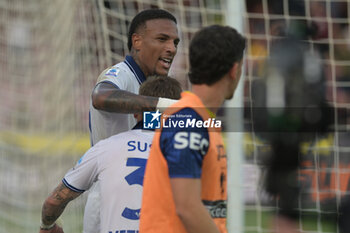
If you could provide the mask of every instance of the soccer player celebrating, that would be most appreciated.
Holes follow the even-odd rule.
[[[141,96],[137,95],[140,85],[145,81],[147,76],[154,75],[167,75],[177,50],[179,40],[175,17],[167,11],[159,9],[150,9],[141,12],[134,17],[130,25],[128,36],[128,46],[131,55],[126,57],[124,61],[113,66],[105,70],[100,76],[92,94],[92,102],[90,107],[91,135],[91,144],[93,145],[100,140],[121,132],[129,130],[136,122],[132,114],[124,114],[127,113],[134,113],[144,111],[152,111],[158,108],[166,107],[174,102],[163,98]]]
[[[115,135],[99,142],[93,147],[89,149],[73,168],[67,173],[62,181],[45,201],[42,210],[42,222],[40,233],[48,233],[63,232],[62,228],[56,225],[55,221],[61,214],[68,203],[77,197],[86,190],[90,188],[94,181],[99,180],[101,189],[101,216],[99,216],[101,224],[100,228],[96,232],[131,232],[136,233],[139,229],[139,215],[141,204],[141,197],[144,171],[150,148],[154,132],[149,130],[142,130],[142,113],[136,113],[135,118],[139,121],[132,130]],[[140,95],[155,97],[162,97],[174,99],[179,99],[181,94],[181,87],[178,81],[174,79],[166,77],[150,77],[144,82],[140,88]]]
[[[225,99],[231,99],[239,81],[241,74],[242,60],[245,47],[245,39],[232,27],[215,25],[204,28],[196,33],[190,44],[189,54],[190,66],[189,79],[192,85],[192,92],[183,93],[181,99],[165,111],[162,117],[163,126],[155,134],[145,174],[140,223],[140,233],[222,233],[227,232],[226,225],[226,202],[227,198],[226,183],[226,156],[219,127],[200,128],[207,121],[214,117],[216,111],[223,103]]]
[[[117,64],[103,71],[98,80],[92,94],[92,100],[90,106],[90,131],[91,145],[95,145],[98,141],[119,133],[129,130],[135,125],[136,121],[132,114],[124,114],[127,113],[134,113],[144,111],[150,111],[164,108],[173,103],[174,101],[164,98],[137,95],[140,85],[145,81],[147,76],[154,75],[167,75],[177,50],[177,46],[179,42],[176,19],[173,15],[166,11],[161,9],[148,9],[137,14],[133,19],[130,24],[128,35],[128,46],[130,53],[123,62]],[[84,233],[96,233],[99,225],[98,219],[99,219],[99,186],[98,182],[90,190],[85,208],[84,217]]]

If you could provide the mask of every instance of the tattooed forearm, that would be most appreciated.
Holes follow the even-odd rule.
[[[113,110],[113,112],[126,113],[134,113],[146,111],[150,111],[155,110],[158,100],[158,98],[135,95],[131,93],[124,91],[120,90],[117,92],[115,92],[111,94],[111,95],[107,97],[104,103],[104,108]]]
[[[57,219],[62,213],[69,202],[79,196],[81,194],[68,189],[63,183],[59,184],[56,188],[51,194],[45,201],[42,208],[42,222],[46,225],[50,225],[56,221]]]
[[[106,83],[100,83],[95,89],[92,94],[93,104],[95,108],[106,111],[110,112],[123,113],[134,113],[146,111],[151,111],[155,110],[159,98],[153,97],[136,95],[127,91],[117,89],[110,84]]]

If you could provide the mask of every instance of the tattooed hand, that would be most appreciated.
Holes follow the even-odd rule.
[[[51,194],[45,201],[42,208],[42,223],[45,225],[49,226],[55,222],[57,220],[64,210],[67,204],[72,200],[79,196],[82,193],[75,192],[68,188],[62,183],[60,183]],[[39,233],[63,233],[63,229],[59,226],[56,223],[53,228],[49,230],[44,230],[40,229]]]

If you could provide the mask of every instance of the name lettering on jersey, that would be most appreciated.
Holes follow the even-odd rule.
[[[131,140],[133,141],[128,141],[127,143],[128,147],[128,151],[133,151],[137,150],[141,152],[144,152],[149,151],[149,150],[151,146],[152,145],[146,142],[137,141]]]
[[[117,76],[120,71],[121,70],[114,68],[109,69],[106,73],[105,76],[108,76],[117,77]]]
[[[202,135],[198,133],[194,132],[179,132],[177,133],[176,133],[174,138],[175,142],[174,147],[176,149],[184,149],[188,147],[193,150],[195,150],[200,151],[203,156],[206,152],[209,145],[209,143],[207,139],[202,137]]]
[[[206,208],[209,212],[212,218],[226,218],[227,212],[227,202],[224,200],[212,201],[204,200],[202,201]]]

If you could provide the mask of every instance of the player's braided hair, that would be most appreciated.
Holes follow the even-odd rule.
[[[148,9],[139,13],[135,16],[131,22],[129,29],[128,38],[128,47],[129,51],[131,51],[132,43],[132,36],[141,26],[145,26],[146,21],[154,19],[168,19],[174,21],[177,25],[177,21],[175,17],[170,13],[169,12],[162,9]]]
[[[234,29],[228,26],[212,25],[213,26],[206,27],[197,32],[193,38],[190,44],[189,54],[190,66],[189,79],[192,84],[205,84],[210,85],[216,82],[226,74],[232,67],[235,62],[239,62],[243,57],[243,52],[245,48],[245,38]]]

